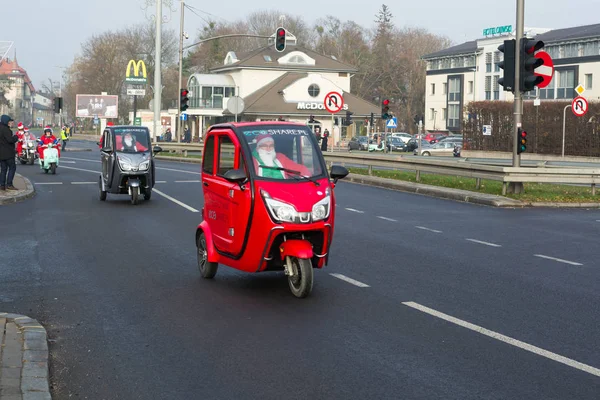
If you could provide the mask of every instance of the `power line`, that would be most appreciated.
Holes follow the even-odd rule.
[[[208,24],[209,23],[211,23],[204,18],[204,17],[197,13],[198,12],[200,12],[216,18],[218,18],[224,21],[226,21],[224,18],[220,17],[194,7],[187,4],[185,4],[186,9],[187,8],[193,13],[199,17]]]

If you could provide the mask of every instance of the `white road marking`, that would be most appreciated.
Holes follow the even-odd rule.
[[[75,160],[80,161],[93,162],[97,163],[101,163],[101,161],[99,160],[95,160],[85,159],[69,157],[61,157],[61,159]]]
[[[466,240],[469,241],[476,243],[477,243],[493,247],[503,247],[500,245],[488,242],[478,240],[474,239],[467,238]]]
[[[98,184],[98,182],[72,182],[70,183],[75,185],[76,184]]]
[[[185,173],[192,174],[200,175],[202,173],[198,172],[189,171],[174,169],[162,167],[156,167],[156,169],[166,170],[170,171],[179,172]]]
[[[377,216],[377,218],[379,218],[383,220],[394,222],[397,222],[397,220],[390,218],[382,216]]]
[[[540,254],[534,254],[534,256],[541,258],[547,259],[563,263],[578,266],[582,266],[583,264],[576,262],[571,261],[553,257]]]
[[[37,183],[33,183],[36,185],[61,185],[64,183],[62,182],[41,182]]]
[[[100,174],[100,171],[96,171],[85,169],[77,168],[73,167],[61,166],[58,168],[63,168],[75,170],[86,172],[92,172],[90,173]]]
[[[77,162],[75,161],[71,161],[63,160],[59,162],[63,163],[74,164]]]
[[[442,231],[437,230],[421,226],[415,226],[416,228],[432,232],[437,233],[442,233]]]
[[[564,364],[571,367],[588,373],[600,377],[600,369],[598,369],[571,359],[515,339],[462,320],[424,306],[414,302],[403,302],[404,305],[428,314],[463,327],[492,338],[522,349],[547,358]]]
[[[189,206],[182,202],[156,189],[153,189],[153,191],[171,201],[193,212],[199,212],[198,210],[190,206]]]
[[[362,211],[351,208],[344,208],[347,210],[352,212],[361,213],[365,213]]]
[[[177,180],[173,182],[177,183],[198,183],[202,181],[199,180]]]
[[[166,181],[155,181],[155,183],[166,183]]]
[[[370,286],[359,281],[353,279],[341,274],[334,273],[330,273],[330,275],[359,287],[370,287]]]

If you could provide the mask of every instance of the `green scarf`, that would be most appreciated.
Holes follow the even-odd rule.
[[[262,176],[266,178],[280,179],[284,179],[283,172],[279,170],[268,168],[262,168]],[[261,169],[260,166],[266,166],[266,165],[261,159],[257,151],[255,149],[252,154],[255,157],[259,164],[259,170]]]

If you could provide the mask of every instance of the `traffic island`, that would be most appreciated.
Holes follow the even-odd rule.
[[[29,198],[33,197],[35,193],[34,185],[28,179],[21,175],[17,173],[12,181],[14,185],[18,190],[14,191],[8,190],[0,190],[0,205],[15,203]]]
[[[36,320],[23,315],[4,313],[0,313],[0,399],[14,399],[31,400],[35,399],[50,400],[48,356],[47,333],[44,327]]]

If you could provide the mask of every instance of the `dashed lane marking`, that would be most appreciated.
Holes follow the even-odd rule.
[[[364,211],[357,210],[352,208],[344,208],[347,210],[353,212],[360,213],[364,213]]]
[[[437,233],[442,233],[442,231],[429,228],[421,226],[415,226],[415,228],[416,228],[432,232]]]
[[[330,275],[354,285],[360,287],[370,287],[370,286],[366,284],[348,277],[344,275],[335,273],[330,273]]]
[[[35,185],[61,185],[64,183],[62,182],[34,182]]]
[[[583,264],[576,262],[571,261],[553,257],[540,254],[534,254],[534,256],[541,258],[542,258],[559,262],[571,265],[580,266],[584,265]]]
[[[377,218],[388,221],[393,222],[397,222],[397,220],[390,218],[382,216],[377,216]]]
[[[451,316],[427,307],[414,302],[403,302],[404,305],[460,326],[489,337],[544,357],[558,362],[568,366],[588,373],[600,377],[600,369],[579,362],[538,347],[529,344],[518,340],[487,329],[482,327]]]
[[[98,184],[98,182],[71,182],[71,184],[77,185],[82,184]]]
[[[172,197],[154,188],[153,191],[171,201],[189,210],[190,211],[198,213],[199,211],[196,209]]]
[[[61,166],[58,168],[62,168],[74,170],[86,172],[92,172],[90,173],[100,174],[100,171],[96,171],[85,169],[77,168],[73,167]]]
[[[474,239],[467,238],[466,240],[469,241],[476,243],[477,243],[493,247],[501,247],[503,246],[494,243],[482,241]]]
[[[199,180],[177,180],[173,182],[177,183],[198,183],[202,181]]]

